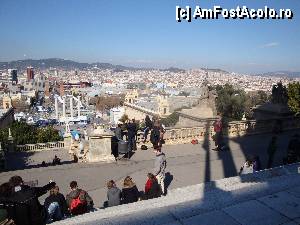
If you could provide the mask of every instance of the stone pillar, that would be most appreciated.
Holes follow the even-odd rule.
[[[78,106],[77,104],[78,110],[78,118],[80,115],[80,104],[81,106],[80,102],[81,104],[80,100],[80,96],[78,96]]]
[[[70,110],[71,118],[73,118],[73,96],[71,96],[70,99]]]
[[[110,130],[98,129],[97,127],[96,131],[89,135],[89,147],[87,155],[87,161],[90,162],[106,162],[110,163],[115,161],[114,157],[111,154],[111,139],[114,134]]]
[[[14,152],[15,151],[14,138],[12,137],[10,127],[9,129],[8,144],[8,151],[10,152]]]
[[[65,101],[66,103],[65,98],[63,98],[63,117],[65,120],[66,116],[66,106]]]
[[[64,139],[64,148],[67,150],[69,150],[71,145],[71,136],[65,136]]]
[[[59,119],[58,112],[58,100],[56,96],[55,98],[55,107],[56,119],[58,120]]]

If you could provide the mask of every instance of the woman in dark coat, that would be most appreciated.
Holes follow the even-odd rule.
[[[59,192],[59,188],[60,187],[56,186],[50,190],[50,195],[45,199],[44,206],[48,213],[48,217],[49,221],[52,221],[61,220],[64,216],[69,214],[68,211],[68,209],[64,195]],[[54,210],[55,207],[52,205],[54,205],[57,204],[57,209]]]
[[[156,177],[151,173],[148,173],[148,179],[145,185],[145,199],[149,199],[156,198],[161,196],[161,190],[160,186],[157,181]]]
[[[139,200],[140,194],[135,184],[130,176],[127,176],[124,180],[124,182],[122,190],[122,199],[123,199],[122,203],[125,204],[135,202]]]
[[[159,122],[160,121],[155,121],[154,124],[154,126],[152,130],[151,129],[150,140],[152,144],[154,149],[158,149],[160,147],[161,131],[161,126]]]
[[[150,130],[153,128],[153,124],[149,116],[147,115],[146,115],[145,119],[145,123],[144,138],[144,142],[148,141],[147,140],[148,135]]]

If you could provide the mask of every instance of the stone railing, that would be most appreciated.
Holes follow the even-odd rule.
[[[56,142],[40,143],[33,144],[17,145],[16,147],[16,151],[40,151],[56,149],[63,148],[65,147],[65,145],[64,141],[60,141]]]
[[[246,135],[258,134],[275,132],[282,131],[297,129],[300,129],[300,117],[294,117],[292,118],[283,118],[275,120],[274,119],[270,120],[261,120],[257,121],[253,120],[241,121],[235,121],[228,123],[228,125],[227,129],[224,129],[224,135],[228,135],[230,137],[234,137]]]
[[[230,137],[237,137],[246,135],[250,135],[268,133],[279,131],[283,131],[296,129],[300,129],[300,118],[299,117],[295,118],[287,118],[276,120],[265,120],[257,121],[253,120],[241,121],[235,121],[228,123],[228,126],[223,128],[223,135]],[[206,126],[193,127],[171,128],[167,128],[164,136],[165,144],[179,144],[190,143],[193,139],[197,139],[198,141],[202,141],[206,138],[211,141],[215,133],[213,127],[213,122],[209,120]],[[137,141],[138,145],[143,144],[143,134],[141,131],[138,135]],[[148,139],[149,141],[150,133],[149,132]],[[150,142],[148,141],[146,144]]]
[[[300,129],[300,117],[295,118],[287,118],[275,120],[266,120],[256,121],[252,120],[244,121],[235,121],[228,123],[228,126],[224,128],[223,132],[224,136],[233,137],[258,134],[269,133],[276,131],[283,131],[296,129]],[[164,136],[165,144],[173,145],[174,144],[180,144],[189,143],[196,138],[198,141],[211,140],[215,133],[213,127],[213,121],[209,120],[205,126],[190,127],[174,128],[167,128]],[[43,143],[20,145],[16,145],[16,151],[35,151],[48,150],[62,148],[68,148],[71,141],[66,138],[65,141]],[[137,143],[139,147],[143,144],[143,132],[139,132],[137,138]],[[148,140],[145,144],[149,144],[150,133],[149,131]]]
[[[165,134],[164,132],[164,137],[165,143],[170,145],[175,144],[179,144],[190,143],[193,139],[197,139],[199,141],[203,141],[207,136],[210,140],[213,135],[214,135],[213,128],[214,127],[205,128],[207,127],[192,127],[188,128],[167,128]],[[139,145],[143,144],[143,134],[142,132],[138,134],[137,142]],[[149,143],[150,133],[148,136],[148,140],[145,144]]]
[[[152,116],[158,117],[159,115],[159,113],[155,111],[142,107],[141,106],[130,103],[124,102],[124,106],[127,106],[139,111],[144,112],[142,113],[148,114]]]

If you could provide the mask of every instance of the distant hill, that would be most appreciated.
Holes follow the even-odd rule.
[[[213,72],[226,73],[230,73],[226,71],[221,69],[206,68],[200,68],[203,70],[207,72]]]
[[[161,71],[165,71],[177,73],[182,73],[186,71],[183,69],[178,68],[174,67],[172,67],[165,69],[161,69]]]
[[[30,66],[35,67],[33,68],[48,69],[52,68],[63,69],[91,69],[96,68],[103,69],[130,70],[136,70],[137,68],[123,66],[121,65],[115,65],[108,63],[80,63],[75,61],[56,58],[50,58],[48,59],[40,59],[36,60],[32,59],[20,60],[8,62],[0,62],[0,69],[4,69],[15,68],[19,70],[23,70]]]
[[[283,71],[277,71],[275,72],[271,72],[263,73],[262,75],[266,76],[281,77],[288,77],[293,78],[300,77],[300,72]]]
[[[131,70],[133,71],[138,70],[142,70],[147,71],[155,69],[153,68],[141,68],[131,67],[120,65],[115,65],[108,63],[103,63],[99,62],[93,63],[82,63],[74,61],[57,58],[49,58],[47,59],[33,59],[19,60],[8,62],[0,62],[0,69],[10,69],[14,68],[19,70],[23,70],[30,66],[41,69],[50,69],[52,68],[69,70],[70,69],[80,69],[78,70],[85,69],[111,69],[117,72],[121,72],[125,70]],[[184,69],[173,67],[165,69],[160,69],[160,71],[172,72],[177,73],[184,73],[185,71]],[[219,69],[215,69],[203,68],[201,69],[210,72],[218,72],[227,73],[229,72]]]

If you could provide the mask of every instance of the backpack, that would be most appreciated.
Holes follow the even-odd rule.
[[[197,139],[193,139],[191,142],[193,145],[198,144],[198,140]]]
[[[81,201],[80,196],[85,194],[83,193],[85,192],[81,191],[77,198],[72,199],[71,202],[70,207],[70,211],[72,215],[76,215],[83,214],[87,212],[87,204],[86,200],[82,200]]]
[[[141,148],[141,150],[147,150],[149,148],[145,145],[142,145]]]

